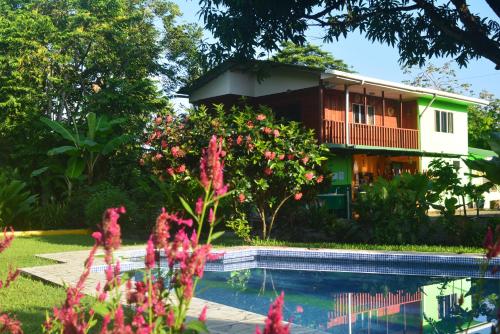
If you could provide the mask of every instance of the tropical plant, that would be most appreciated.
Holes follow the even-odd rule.
[[[489,142],[491,149],[498,155],[490,160],[472,160],[470,159],[465,161],[468,167],[483,174],[477,176],[482,176],[486,178],[495,184],[500,184],[500,132],[492,133],[492,136]]]
[[[431,161],[426,175],[432,180],[432,200],[430,204],[434,209],[438,209],[445,218],[451,220],[455,214],[456,210],[459,206],[457,196],[464,196],[461,184],[462,183],[457,173],[457,169],[453,165],[447,161],[440,158]]]
[[[356,203],[355,210],[359,216],[358,220],[372,231],[373,241],[385,243],[414,243],[418,241],[419,235],[428,219],[426,212],[429,208],[430,203],[431,189],[431,182],[426,175],[418,174],[413,175],[409,174],[404,174],[391,180],[387,180],[381,177],[377,178],[372,185],[365,186]]]
[[[156,119],[146,144],[153,149],[145,155],[141,163],[150,163],[152,172],[160,179],[183,185],[189,184],[197,170],[197,166],[194,162],[201,156],[203,144],[206,140],[206,133],[215,132],[225,156],[225,168],[227,180],[234,191],[234,214],[239,206],[251,204],[257,213],[261,224],[262,238],[269,238],[280,209],[290,199],[300,200],[305,192],[315,189],[324,179],[322,164],[326,159],[324,155],[328,150],[325,146],[319,145],[312,130],[306,130],[297,122],[283,122],[275,120],[271,111],[264,106],[256,110],[249,106],[235,107],[225,111],[224,105],[216,105],[212,111],[204,107],[189,110],[187,114],[179,117],[169,115]]]
[[[19,180],[13,179],[6,173],[0,171],[0,227],[15,226],[18,219],[24,218],[30,214],[37,199],[37,195],[33,195],[27,188],[26,184]]]
[[[70,130],[61,122],[54,121],[44,117],[40,120],[69,143],[71,145],[59,146],[51,149],[46,153],[50,156],[62,154],[69,156],[64,176],[68,185],[69,196],[71,196],[72,181],[82,179],[85,170],[85,176],[89,184],[92,184],[94,177],[96,165],[99,159],[113,153],[120,146],[130,139],[128,135],[115,135],[111,131],[112,127],[117,124],[123,123],[125,119],[114,119],[109,121],[106,116],[97,116],[92,112],[86,115],[86,121],[87,129],[86,134],[79,130],[76,123],[73,124],[74,130]]]

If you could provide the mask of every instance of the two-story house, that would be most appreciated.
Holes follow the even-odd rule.
[[[191,86],[183,88],[180,92],[188,95],[194,105],[220,103],[231,106],[245,96],[245,103],[269,105],[278,117],[302,122],[306,126],[315,130],[319,140],[329,146],[332,156],[329,162],[333,177],[331,181],[333,193],[356,193],[360,186],[380,176],[389,178],[404,172],[412,173],[425,171],[432,159],[439,157],[451,160],[464,174],[467,170],[460,158],[468,156],[467,109],[472,104],[488,104],[484,100],[426,88],[417,87],[335,70],[322,71],[314,68],[263,61],[240,63],[230,61],[219,66],[197,80]]]

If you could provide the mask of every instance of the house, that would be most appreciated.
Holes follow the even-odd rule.
[[[305,126],[315,130],[319,141],[327,144],[332,153],[329,165],[333,174],[331,195],[356,193],[364,183],[368,183],[380,176],[389,178],[404,172],[412,173],[425,171],[432,160],[438,156],[453,162],[463,177],[468,170],[460,158],[468,156],[467,109],[472,104],[488,104],[486,100],[479,99],[431,89],[417,87],[335,70],[324,71],[309,67],[264,61],[251,61],[243,63],[228,61],[210,71],[180,92],[189,96],[190,102],[196,105],[219,103],[231,106],[245,96],[245,103],[269,105],[278,117],[302,122]]]
[[[487,193],[483,194],[484,202],[481,208],[488,209],[500,209],[500,190],[498,186],[494,185]],[[468,159],[473,160],[481,159],[486,160],[490,160],[498,156],[494,151],[481,149],[472,147],[468,148],[469,155]],[[473,184],[477,185],[481,185],[489,181],[483,177],[476,177],[471,180]],[[478,172],[473,170],[469,170],[469,174],[482,175]]]

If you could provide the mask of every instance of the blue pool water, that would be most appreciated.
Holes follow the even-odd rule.
[[[289,319],[294,323],[328,333],[456,333],[459,323],[478,329],[475,332],[490,333],[489,329],[478,330],[487,324],[485,315],[470,316],[466,313],[460,314],[458,303],[464,310],[470,310],[479,298],[473,293],[478,289],[477,278],[451,278],[408,275],[390,275],[359,273],[323,272],[253,268],[228,272],[214,271],[206,272],[197,289],[197,297],[261,314],[267,314],[270,304],[282,290],[285,294],[285,319]],[[492,291],[498,290],[498,280],[486,280],[481,295],[486,296]],[[482,301],[483,307],[488,307],[488,302]]]

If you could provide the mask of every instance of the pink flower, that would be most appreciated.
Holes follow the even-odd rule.
[[[159,117],[156,117],[155,121],[156,125],[160,125],[162,122],[162,117],[158,116]]]
[[[303,313],[304,311],[303,307],[299,305],[297,305],[296,308],[296,312],[299,313]]]
[[[239,145],[241,145],[243,141],[243,137],[240,135],[239,134],[236,140],[236,143]]]
[[[268,127],[264,127],[263,129],[262,127],[262,131],[266,134],[270,134],[272,133],[272,129]]]
[[[172,327],[174,325],[175,321],[175,316],[173,310],[170,310],[167,317],[167,325],[168,327]]]
[[[324,177],[325,176],[322,175],[318,176],[316,182],[318,183],[322,183],[324,179]]]
[[[208,220],[211,225],[214,223],[215,219],[214,212],[212,208],[210,208],[209,213]]]
[[[238,195],[238,200],[241,204],[242,203],[244,202],[246,198],[245,194],[241,193]]]
[[[162,149],[168,148],[167,147],[167,141],[166,140],[162,140],[161,143],[161,145]]]
[[[174,176],[175,175],[175,171],[174,168],[170,167],[169,166],[166,170],[166,171],[170,176]]]
[[[144,166],[145,162],[145,160],[141,158],[139,161],[140,166]]]
[[[207,189],[212,186],[214,190],[218,190],[224,187],[223,174],[224,163],[221,158],[222,145],[221,141],[218,141],[216,137],[213,135],[209,143],[208,149],[204,149],[200,164],[200,180],[203,186]]]
[[[1,333],[19,334],[23,334],[23,331],[21,327],[21,323],[17,320],[15,318],[11,318],[6,314],[1,314],[0,317],[0,327]]]
[[[294,199],[298,201],[299,200],[302,198],[303,195],[300,191],[298,194],[297,192],[294,196]]]
[[[290,328],[289,324],[285,325],[283,323],[283,314],[284,296],[283,291],[278,298],[272,303],[269,309],[268,316],[266,320],[263,334],[290,334]],[[261,333],[259,327],[256,328],[256,333]]]
[[[272,175],[273,172],[271,168],[267,167],[264,169],[264,174],[268,175],[268,176]]]
[[[268,160],[274,160],[276,156],[276,153],[274,152],[269,151],[265,151],[264,153],[264,157]]]
[[[162,159],[163,155],[161,153],[157,153],[154,157],[153,159],[154,161],[158,161]]]
[[[314,174],[311,172],[309,172],[305,174],[305,178],[310,181],[311,180],[314,178]]]
[[[288,160],[294,160],[294,155],[292,154],[288,154],[287,157]]]
[[[178,168],[177,166],[176,172],[179,173],[184,173],[186,170],[186,166],[184,164],[180,165]]]
[[[156,262],[155,257],[155,250],[153,241],[151,236],[148,241],[147,244],[145,260],[145,264],[147,269],[151,269],[155,267]]]
[[[279,130],[275,129],[274,131],[273,129],[273,134],[275,138],[279,137],[280,133]]]
[[[171,148],[171,152],[174,157],[176,158],[183,157],[185,154],[186,153],[177,146],[175,146]]]
[[[173,119],[174,118],[170,115],[169,114],[166,118],[166,122],[169,123],[171,123]]]
[[[256,118],[258,121],[262,121],[266,119],[266,116],[263,114],[258,114]]]
[[[254,125],[252,121],[247,121],[247,123],[246,123],[248,128],[251,129],[255,126]]]
[[[278,156],[279,160],[284,160],[285,158],[285,154],[281,154]]]
[[[200,197],[199,197],[196,203],[195,209],[195,213],[198,215],[200,215],[202,213],[204,202],[202,198]]]
[[[207,306],[205,305],[202,310],[200,314],[198,320],[199,318],[199,321],[205,322],[207,317],[206,315],[207,313]]]
[[[301,160],[303,164],[307,164],[308,160],[309,162],[309,157],[305,156],[305,157],[301,159]]]

